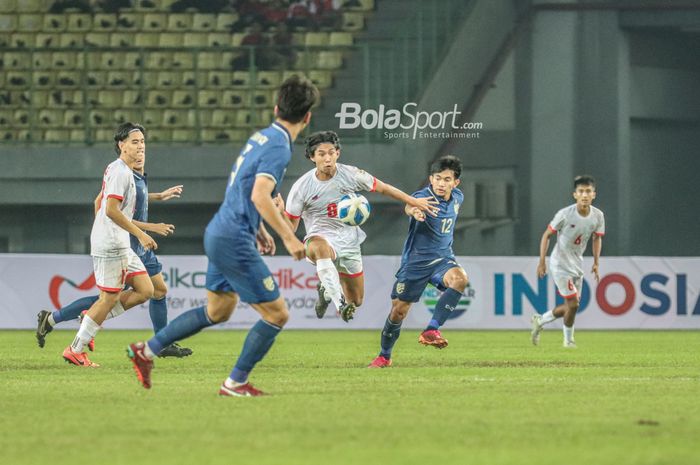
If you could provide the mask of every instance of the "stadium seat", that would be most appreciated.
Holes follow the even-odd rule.
[[[152,90],[148,92],[147,101],[147,105],[150,107],[166,107],[170,105],[172,101],[171,98],[170,91],[162,90]]]
[[[265,126],[270,124],[274,119],[274,115],[273,110],[269,109],[258,110],[260,111],[257,114],[257,119],[254,123],[259,126]]]
[[[187,110],[180,110],[168,109],[164,111],[162,125],[166,127],[188,127],[188,114]]]
[[[51,143],[64,143],[70,141],[70,131],[53,129],[49,129],[44,132],[43,141]]]
[[[353,45],[354,42],[352,33],[347,32],[330,32],[329,43],[332,46],[348,46]]]
[[[274,88],[278,87],[281,83],[280,72],[272,71],[259,71],[256,76],[256,86],[264,88]]]
[[[66,48],[81,48],[85,45],[84,34],[69,33],[62,33],[59,37],[59,46]]]
[[[247,110],[238,110],[234,112],[235,116],[235,127],[248,127],[252,125],[254,121],[253,122],[251,111]]]
[[[237,47],[241,46],[243,40],[246,35],[247,34],[241,33],[236,33],[232,35],[232,40],[231,42],[232,46]]]
[[[78,71],[59,71],[55,82],[57,87],[62,88],[72,88],[82,86],[82,73]]]
[[[242,108],[248,105],[247,93],[243,91],[229,90],[224,92],[222,97],[221,106],[225,108]]]
[[[14,32],[17,28],[17,15],[0,15],[0,33],[7,33]]]
[[[237,86],[248,87],[250,84],[251,73],[247,71],[236,71],[232,73],[232,78],[231,85]]]
[[[48,2],[44,0],[16,0],[14,1],[10,0],[10,2],[16,6],[11,11],[15,11],[19,13],[30,13],[41,12],[48,8]],[[5,3],[6,0],[2,0],[4,1],[0,3]]]
[[[93,31],[98,32],[109,32],[115,29],[117,22],[117,16],[114,14],[109,14],[99,13],[94,16],[93,23]]]
[[[23,89],[31,87],[31,82],[29,78],[30,75],[28,73],[20,71],[13,71],[7,73],[7,80],[6,87],[14,89]]]
[[[89,32],[92,28],[92,16],[88,14],[76,13],[68,13],[67,28],[67,32]]]
[[[374,10],[374,0],[359,0],[361,6],[345,7],[349,10],[358,11],[369,11]]]
[[[29,126],[30,122],[29,111],[22,109],[15,111],[13,116],[14,122],[13,126],[20,127],[24,127]]]
[[[201,132],[202,142],[220,142],[241,141],[245,140],[249,133],[246,130],[206,129]]]
[[[202,52],[197,54],[198,68],[203,70],[220,68],[222,65],[222,54],[218,52]]]
[[[43,127],[58,127],[62,126],[63,122],[62,113],[60,110],[50,110],[44,109],[39,112],[38,119],[38,124]]]
[[[184,70],[189,70],[194,68],[194,56],[193,52],[187,51],[177,51],[172,56],[172,67],[178,68]],[[200,58],[200,54],[197,54],[198,59]],[[201,63],[200,66],[201,69]]]
[[[72,52],[54,52],[52,55],[52,59],[51,63],[53,68],[69,68],[74,69],[78,64],[77,60],[78,56],[78,53]]]
[[[188,14],[183,14],[175,13],[168,16],[167,30],[172,32],[181,31],[189,31],[192,27],[192,15]]]
[[[33,136],[31,135],[35,133],[34,131],[24,130],[20,130],[15,132],[15,139],[16,141],[25,142],[29,142],[33,140]]]
[[[146,56],[146,69],[157,70],[166,69],[170,68],[173,64],[173,56],[172,52],[149,52]]]
[[[213,110],[210,125],[212,127],[229,127],[233,125],[233,116],[232,112],[224,110]]]
[[[85,43],[92,46],[99,47],[105,47],[109,46],[110,40],[110,34],[106,32],[90,32],[85,35]]]
[[[181,85],[185,87],[193,87],[197,85],[197,76],[195,72],[191,71],[187,71],[183,72],[181,77],[182,77],[180,84]]]
[[[197,131],[193,129],[184,129],[180,128],[172,131],[172,141],[177,142],[195,142],[197,139]]]
[[[38,14],[22,14],[18,16],[17,25],[17,30],[20,32],[33,32],[40,31],[43,26],[43,19],[42,15]]]
[[[121,124],[128,121],[140,121],[142,118],[141,110],[127,109],[119,109],[113,112],[113,122],[116,124]]]
[[[203,33],[185,32],[184,35],[184,40],[183,45],[186,47],[203,47],[207,46],[207,33]]]
[[[91,110],[89,116],[89,122],[90,126],[95,127],[111,127],[113,124],[111,117],[111,112],[109,113],[104,110]]]
[[[49,32],[63,32],[66,28],[66,15],[51,14],[47,14],[43,16],[43,30]]]
[[[144,32],[148,32],[148,30],[141,30],[144,29],[148,29],[143,27],[143,15],[135,13],[120,13],[115,26],[117,31],[131,31],[140,33]]]
[[[97,104],[101,108],[120,108],[123,104],[123,91],[110,90],[108,91],[104,90],[100,90],[98,94]]]
[[[197,115],[199,119],[199,123],[200,127],[205,127],[203,128],[209,127],[211,126],[212,112],[213,111],[196,111],[196,117]],[[195,112],[194,110],[191,110],[191,112]],[[193,119],[193,126],[195,125]]]
[[[3,55],[3,61],[5,69],[12,69],[16,70],[27,69],[27,70],[31,68],[31,62],[29,53],[15,52],[5,52]]]
[[[157,86],[166,88],[171,87],[176,87],[180,84],[179,79],[180,75],[177,73],[162,71],[157,74]],[[146,84],[148,85],[149,80]]]
[[[207,82],[208,87],[226,87],[230,86],[231,82],[231,73],[224,71],[212,71],[208,73]]]
[[[0,13],[14,13],[17,11],[16,0],[5,0],[1,2],[0,3]]]
[[[308,70],[316,68],[319,56],[319,52],[314,52],[306,50],[297,53],[294,68],[298,70]]]
[[[86,141],[86,133],[85,129],[71,129],[70,132],[70,141],[73,142],[78,143],[82,143]]]
[[[143,24],[143,30],[148,32],[161,31],[167,28],[167,15],[162,13],[148,13],[144,15]]]
[[[94,140],[98,142],[113,142],[114,133],[113,124],[111,124],[112,129],[98,129],[94,131]],[[151,135],[149,132],[149,136]]]
[[[128,33],[115,32],[110,35],[110,47],[133,47],[135,44],[135,39],[138,34]]]
[[[160,43],[162,34],[160,33],[154,33],[140,32],[135,35],[135,40],[134,45],[137,47],[156,47],[164,45]]]
[[[232,41],[231,34],[225,33],[208,33],[207,36],[207,45],[211,47],[226,47],[230,46]]]
[[[192,26],[192,30],[198,32],[205,32],[210,31],[216,29],[216,30],[225,31],[227,28],[221,29],[218,28],[218,18],[224,16],[223,14],[217,15],[212,14],[208,14],[196,13],[193,17]]]
[[[221,13],[216,16],[216,23],[215,30],[222,32],[226,31],[230,31],[231,26],[238,21],[239,17],[237,14],[225,13]],[[196,14],[195,16],[195,22],[196,20]]]
[[[86,84],[88,88],[93,87],[101,87],[106,86],[107,80],[107,73],[100,71],[88,71],[87,75]]]
[[[78,108],[84,106],[85,101],[84,96],[85,92],[82,90],[70,90],[62,92],[64,101],[64,104],[71,108]]]
[[[33,90],[31,94],[31,104],[36,108],[44,108],[48,106],[49,98],[49,92],[41,90]]]
[[[216,107],[220,106],[220,98],[221,92],[219,91],[200,90],[197,97],[198,99],[198,106],[201,108]]]
[[[84,125],[83,119],[84,115],[82,111],[74,110],[66,110],[63,121],[63,126],[66,128],[73,128]]]
[[[352,12],[348,11],[343,13],[342,24],[342,29],[345,31],[358,31],[364,29],[364,15],[359,12]]]
[[[4,33],[0,32],[0,47],[9,47],[11,43],[11,38],[12,38],[11,34],[7,33]]]
[[[255,90],[252,95],[252,103],[251,105],[253,108],[270,107],[273,105],[273,99],[274,91],[264,90]]]
[[[149,142],[158,142],[165,141],[169,142],[173,139],[171,139],[173,131],[166,129],[157,127],[151,131],[149,128],[148,138],[149,136]]]
[[[304,45],[309,46],[320,46],[327,45],[329,40],[328,34],[323,32],[307,32],[305,35]]]
[[[38,49],[50,47],[57,47],[60,45],[60,41],[61,33],[39,33],[35,35],[35,47]]]
[[[137,85],[134,81],[138,76],[138,71],[112,71],[108,73],[107,84],[110,88],[114,88],[133,87]]]
[[[163,116],[163,110],[154,110],[146,109],[144,113],[142,120],[147,127],[156,125],[160,124]]]
[[[13,121],[12,112],[8,110],[0,110],[0,127],[7,127],[12,126]]]
[[[332,74],[330,71],[316,70],[311,70],[309,73],[309,79],[320,89],[326,89],[332,86]]]
[[[318,68],[323,69],[337,69],[341,67],[343,63],[342,56],[341,52],[335,52],[325,51],[319,53],[318,62]]]
[[[187,108],[192,107],[195,103],[195,95],[194,91],[186,90],[175,90],[173,93],[171,106],[175,108]]]
[[[12,47],[23,48],[30,48],[34,46],[35,40],[35,35],[31,33],[22,33],[16,32],[11,35],[10,43]]]
[[[163,47],[182,47],[184,39],[182,33],[177,33],[163,32],[158,35],[158,46]]]
[[[50,69],[52,66],[52,52],[34,52],[32,55],[33,65],[34,69]]]

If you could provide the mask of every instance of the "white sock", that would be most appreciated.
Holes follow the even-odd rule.
[[[116,317],[122,314],[126,311],[123,306],[121,302],[118,300],[106,317],[105,319],[111,319]]]
[[[79,330],[71,346],[74,353],[79,353],[83,352],[84,345],[86,344],[96,335],[100,328],[98,324],[87,315],[85,315],[83,319]]]
[[[552,310],[549,310],[541,316],[541,325],[544,325],[549,323],[555,320],[558,317],[554,316],[554,315]]]
[[[151,360],[153,360],[156,356],[157,354],[154,353],[150,347],[147,342],[145,343],[144,344],[144,354]]]
[[[339,311],[341,304],[340,304],[342,293],[338,272],[331,259],[318,259],[316,265],[318,275],[325,290],[326,297],[330,299]]]
[[[48,318],[47,317],[47,321],[51,327],[53,327],[57,324],[56,323],[54,319],[53,314],[50,314]]]
[[[563,327],[564,340],[565,344],[567,342],[573,342],[574,340],[574,326],[568,327],[565,324]]]
[[[225,381],[224,383],[225,387],[232,389],[247,383],[240,383],[235,381],[230,377],[228,377]]]

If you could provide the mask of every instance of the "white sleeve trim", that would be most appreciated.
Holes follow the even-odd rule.
[[[268,173],[261,172],[256,174],[256,177],[261,176],[267,177],[268,178],[272,180],[277,184],[277,180],[272,174]]]

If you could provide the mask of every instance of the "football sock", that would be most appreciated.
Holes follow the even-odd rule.
[[[564,342],[569,342],[573,341],[574,333],[574,326],[568,327],[565,325],[563,326]]]
[[[87,310],[98,300],[98,296],[91,296],[79,299],[60,309],[52,313],[51,317],[49,319],[49,323],[53,326],[57,323],[78,319],[82,311]],[[51,318],[53,318],[53,323],[51,323]]]
[[[433,316],[426,329],[427,330],[436,330],[445,323],[452,311],[455,310],[463,293],[449,287],[439,298],[434,311]]]
[[[154,329],[154,333],[157,333],[167,325],[167,303],[166,296],[164,296],[160,299],[150,299],[149,306],[149,313],[152,324]]]
[[[326,295],[335,305],[338,310],[340,310],[341,302],[341,286],[338,272],[331,259],[318,259],[316,265],[318,275],[325,290]]]
[[[553,321],[558,317],[554,316],[553,311],[549,310],[541,316],[541,325],[544,325]]]
[[[202,306],[190,310],[180,315],[159,331],[146,343],[154,354],[158,354],[166,347],[177,341],[187,338],[214,324],[208,317],[206,307]]]
[[[117,301],[116,303],[107,315],[105,319],[106,320],[114,318],[122,314],[126,311],[121,302],[122,301]]]
[[[236,383],[245,383],[250,372],[254,367],[266,354],[274,342],[277,335],[282,328],[261,319],[252,327],[247,336],[240,355],[229,377]]]
[[[387,359],[391,359],[391,353],[394,345],[399,337],[401,329],[402,321],[395,323],[391,321],[388,316],[381,334],[381,348],[380,355]]]
[[[87,315],[85,315],[83,319],[79,330],[74,340],[71,345],[71,349],[76,353],[80,353],[83,352],[84,345],[86,344],[96,335],[100,328],[98,324]]]

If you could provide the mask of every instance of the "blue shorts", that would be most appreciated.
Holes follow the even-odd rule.
[[[461,266],[456,261],[454,255],[449,257],[440,258],[429,261],[414,262],[408,261],[402,264],[396,275],[397,280],[394,284],[391,295],[391,299],[398,299],[405,302],[417,302],[420,298],[428,283],[430,283],[443,292],[447,289],[443,282],[444,276],[450,269]]]
[[[278,286],[255,246],[255,239],[247,234],[241,233],[237,239],[225,238],[204,233],[204,246],[206,254],[209,259],[206,278],[206,288],[211,291],[235,292],[239,294],[241,300],[247,303],[261,303],[273,301],[280,297]]]
[[[144,254],[139,256],[145,267],[150,278],[162,272],[162,265],[157,258],[153,250],[146,250]]]

